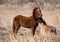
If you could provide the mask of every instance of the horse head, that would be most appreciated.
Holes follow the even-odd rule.
[[[41,9],[39,7],[35,7],[33,10],[33,14],[34,18],[37,18],[42,17]]]

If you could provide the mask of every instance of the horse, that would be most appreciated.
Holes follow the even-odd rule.
[[[57,34],[56,29],[55,27],[47,25],[45,21],[45,19],[44,21],[42,17],[40,18],[39,19],[39,25],[41,29],[41,31],[40,29],[41,35],[49,34],[53,34],[56,35]]]
[[[13,22],[13,33],[15,38],[16,38],[17,32],[21,26],[22,26],[26,28],[31,28],[32,34],[34,36],[36,28],[37,28],[38,24],[38,18],[42,17],[41,9],[38,7],[36,7],[33,9],[32,16],[26,17],[28,16],[16,15],[18,16],[14,17]]]

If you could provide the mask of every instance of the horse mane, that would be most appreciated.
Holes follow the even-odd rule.
[[[45,21],[45,19],[44,21],[42,17],[41,16],[38,20],[39,23],[43,23],[43,24],[47,25]]]

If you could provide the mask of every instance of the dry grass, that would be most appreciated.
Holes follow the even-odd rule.
[[[13,35],[9,34],[11,35],[7,34],[5,35],[1,35],[0,38],[0,42],[60,42],[60,35],[55,35],[57,36],[53,35],[55,36],[49,35],[51,36],[45,35],[47,36],[43,37],[40,35],[35,35],[34,38],[30,35],[30,36],[23,35],[19,35],[18,34],[17,39],[16,41],[13,37]]]
[[[1,5],[0,8],[0,42],[60,42],[60,10],[59,9],[53,10],[55,11],[49,10],[51,11],[42,9],[43,18],[47,23],[49,25],[56,27],[57,31],[58,34],[56,35],[45,35],[43,38],[41,35],[39,31],[40,31],[40,27],[38,25],[34,38],[31,36],[31,32],[30,29],[28,29],[21,27],[19,31],[18,32],[17,40],[14,40],[12,33],[12,27],[13,29],[12,24],[13,18],[17,15],[21,15],[28,16],[32,15],[32,9],[34,8],[33,5],[31,7],[28,5],[31,5],[30,3],[26,5],[22,7],[23,6],[13,5],[14,6],[10,5],[6,6],[7,5]],[[23,12],[22,13],[22,11],[23,11]],[[23,35],[23,33],[24,33],[24,34]]]

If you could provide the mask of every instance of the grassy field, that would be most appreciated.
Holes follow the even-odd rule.
[[[6,4],[0,5],[0,42],[60,42],[60,9],[58,8],[54,8],[56,7],[52,8],[52,7],[54,7],[49,4],[44,4],[43,9],[41,6],[42,15],[43,13],[43,18],[46,22],[48,25],[53,26],[57,29],[57,33],[59,34],[56,35],[45,35],[45,37],[42,37],[40,33],[40,28],[38,25],[36,32],[35,30],[35,34],[34,39],[31,35],[31,30],[29,29],[27,29],[23,27],[20,28],[17,35],[17,40],[14,40],[13,36],[12,32],[13,34],[12,30],[13,26],[12,28],[13,20],[13,18],[17,15],[22,15],[27,16],[27,17],[32,15],[32,11],[35,6],[36,6],[35,3],[30,3],[26,4],[22,5],[24,6],[15,5],[17,4],[13,5],[9,5],[11,4],[5,5]],[[55,6],[58,7],[59,6],[60,8],[59,4],[60,5],[59,3],[58,5]],[[46,5],[47,5],[47,6],[46,7]]]

